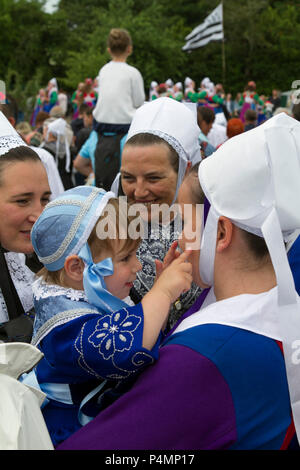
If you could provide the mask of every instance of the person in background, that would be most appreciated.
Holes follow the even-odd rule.
[[[58,95],[58,100],[57,98],[58,104],[62,110],[63,116],[65,116],[67,115],[68,107],[68,96],[64,90],[62,89],[60,89]]]
[[[156,99],[157,97],[157,90],[158,82],[154,81],[152,81],[150,85],[149,92],[149,101],[152,101],[152,99]]]
[[[92,140],[94,144],[91,150],[89,146],[88,154],[86,154],[84,150],[83,152],[86,157],[79,156],[81,149],[85,143],[89,138],[92,132],[97,133],[92,129],[93,123],[93,109],[89,106],[84,105],[83,109],[81,108],[84,127],[79,130],[74,137],[73,141],[76,151],[76,157],[73,162],[75,173],[75,179],[76,185],[84,185],[86,181],[86,177],[90,175],[90,182],[94,180],[94,171],[91,164],[94,160],[94,154],[97,142],[98,137]],[[88,171],[85,170],[88,165]]]
[[[84,92],[83,91],[85,84],[84,82],[79,82],[77,88],[73,93],[71,97],[71,103],[73,110],[73,114],[72,119],[75,120],[78,118],[79,110],[80,107],[83,103],[83,96]]]
[[[292,117],[297,120],[300,121],[300,103],[296,104],[294,104],[292,108]]]
[[[128,64],[127,59],[132,54],[133,48],[131,36],[127,30],[113,28],[108,35],[107,44],[107,50],[111,57],[111,61],[101,68],[98,76],[100,93],[95,107],[93,111],[94,121],[94,128],[98,133],[98,140],[95,155],[95,178],[96,186],[109,190],[114,179],[120,168],[121,150],[121,140],[127,133],[136,110],[145,102],[145,94],[143,78],[138,69]]]
[[[44,105],[43,110],[50,113],[50,111],[52,107],[58,105],[58,87],[56,78],[52,78],[48,83],[47,89],[47,93],[44,101]]]
[[[257,112],[253,109],[248,109],[245,113],[245,124],[244,131],[248,131],[248,130],[252,129],[257,126]]]
[[[227,135],[228,139],[229,139],[243,132],[244,132],[244,123],[238,118],[232,118],[228,120],[227,125]]]
[[[225,104],[230,117],[233,117],[234,107],[234,102],[233,102],[231,93],[227,93],[226,96],[226,100],[224,104]]]
[[[180,102],[184,101],[183,100],[182,82],[178,82],[174,84],[173,89],[173,93],[169,96]]]
[[[72,145],[73,137],[73,133],[69,124],[61,117],[57,118],[55,117],[51,117],[43,122],[43,141],[40,147],[46,150],[53,155],[54,160],[57,166],[63,185],[65,189],[71,189],[74,185],[72,178],[73,159],[74,149]]]
[[[215,120],[215,116],[214,111],[210,108],[205,106],[201,106],[197,108],[197,122],[200,129],[199,138],[199,142],[205,158],[210,155],[215,151],[215,147],[210,143],[207,137],[208,134],[211,129],[213,124]]]
[[[277,108],[281,106],[280,90],[274,89],[272,91],[272,95],[269,99],[273,106],[272,109],[273,114],[274,112]]]
[[[241,108],[242,107],[240,103],[241,101],[241,93],[238,92],[236,95],[235,99],[233,101],[233,116],[231,117],[239,117],[240,112]]]

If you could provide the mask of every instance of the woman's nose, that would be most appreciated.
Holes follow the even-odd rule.
[[[28,218],[31,221],[29,222],[35,223],[38,218],[42,212],[44,208],[44,207],[41,202],[36,202],[31,208]]]
[[[139,180],[139,178],[136,182],[136,184],[134,192],[136,198],[142,198],[148,195],[149,192],[147,188],[146,184],[144,180]]]

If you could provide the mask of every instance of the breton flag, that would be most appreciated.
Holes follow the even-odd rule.
[[[211,41],[223,40],[224,37],[223,32],[223,7],[222,3],[214,9],[211,14],[207,16],[203,23],[196,27],[185,39],[187,42],[182,48],[183,51],[188,51],[199,48],[206,45]]]

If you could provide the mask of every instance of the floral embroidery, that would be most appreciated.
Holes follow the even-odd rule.
[[[132,292],[136,300],[141,300],[152,287],[156,276],[155,259],[163,260],[170,247],[174,240],[178,240],[180,233],[179,229],[180,224],[178,219],[174,219],[170,224],[164,225],[152,223],[145,227],[147,237],[143,239],[137,251],[137,256],[142,265],[142,270],[138,272],[136,278]],[[194,303],[203,290],[194,283],[192,283],[191,289],[180,296],[180,300],[179,309],[172,305],[170,311],[168,321],[167,330],[170,330],[187,309]]]
[[[106,315],[97,322],[96,328],[89,338],[89,342],[99,349],[99,352],[106,360],[114,356],[115,352],[121,352],[125,350],[130,350],[132,346],[134,338],[133,333],[141,322],[141,318],[134,315],[130,315],[126,309],[117,312],[112,315]]]

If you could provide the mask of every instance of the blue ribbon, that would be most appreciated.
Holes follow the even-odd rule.
[[[99,308],[106,313],[112,313],[123,308],[128,306],[126,303],[114,296],[107,290],[104,279],[105,276],[113,275],[114,270],[113,263],[111,258],[106,258],[98,263],[94,263],[92,257],[88,244],[86,243],[77,255],[85,262],[85,266],[83,276],[83,282],[85,293],[89,302]]]

